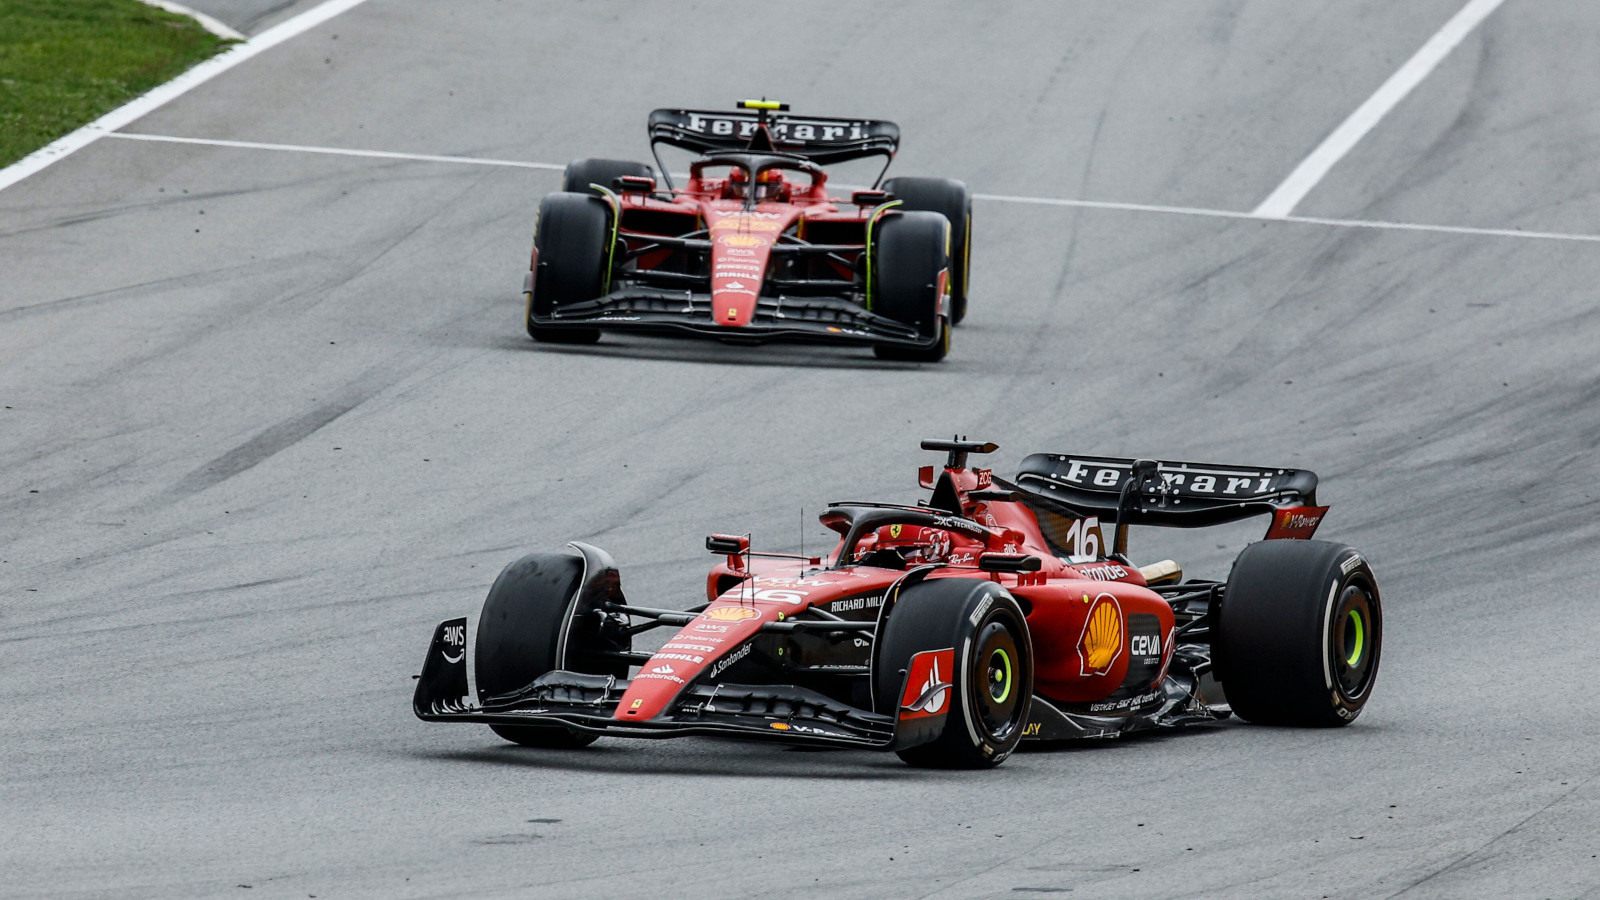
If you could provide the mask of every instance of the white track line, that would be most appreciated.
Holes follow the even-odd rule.
[[[1252,213],[1262,218],[1285,218],[1346,154],[1432,71],[1465,37],[1502,4],[1505,0],[1471,0],[1438,31],[1398,70],[1315,149]]]
[[[212,146],[229,148],[274,151],[412,161],[506,167],[558,171],[563,171],[565,166],[555,164],[457,156],[428,155],[397,152],[269,143],[190,138],[171,136],[121,132],[104,135],[108,137],[127,140]]]
[[[145,4],[172,13],[192,18],[203,28],[214,35],[227,40],[240,41],[248,40],[247,36],[209,15],[169,0],[140,0]]]
[[[1278,224],[1282,223],[1498,237],[1600,243],[1599,235],[1362,220],[1291,216],[1264,217],[1255,213],[1215,209],[1116,202],[977,193],[972,195],[973,200],[990,202],[1244,220]],[[235,149],[274,151],[436,163],[502,167],[551,171],[562,171],[566,167],[558,164],[448,155],[434,155],[315,146],[209,139],[134,133],[107,133],[105,137],[134,141],[207,146]]]
[[[1305,224],[1352,228],[1411,231],[1481,236],[1600,243],[1600,235],[1441,225],[1384,221],[1300,216],[1264,216],[1257,213],[1212,209],[1115,202],[982,194],[972,194],[974,200],[1036,205],[1246,220],[1273,223]]]
[[[0,192],[18,182],[149,113],[228,70],[361,4],[367,0],[327,0],[321,4],[293,17],[230,49],[197,65],[181,75],[3,169],[0,169]]]

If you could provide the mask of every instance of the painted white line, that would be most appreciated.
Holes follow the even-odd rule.
[[[1255,213],[1202,208],[1004,195],[972,194],[973,200],[1034,205],[1164,214],[1256,221],[1276,224],[1287,223],[1339,227],[1426,232],[1478,236],[1600,243],[1600,235],[1396,222],[1299,216],[1262,216]]]
[[[1153,213],[1235,219],[1259,219],[1254,213],[1213,209],[1101,201],[1080,200],[976,193],[971,195],[973,200],[1021,204]]]
[[[1261,219],[1268,221],[1343,227],[1426,232],[1480,236],[1600,243],[1600,235],[1506,229],[1393,222],[1377,220],[1358,220],[1295,216],[1286,216],[1276,219]]]
[[[1257,221],[1266,224],[1299,224],[1337,227],[1426,232],[1479,236],[1600,243],[1600,235],[1361,220],[1292,216],[1264,217],[1251,212],[1176,206],[979,193],[971,196],[978,201],[1043,206],[1188,216]],[[566,167],[558,164],[448,155],[434,155],[315,146],[239,141],[120,132],[104,136],[122,140],[207,146],[235,149],[287,152],[450,164],[489,166],[552,171],[562,171]]]
[[[174,14],[186,16],[195,20],[202,28],[215,35],[226,40],[243,41],[247,40],[246,36],[213,17],[170,0],[141,0],[141,2]]]
[[[326,1],[269,29],[241,44],[237,44],[177,77],[3,169],[0,169],[0,192],[76,151],[125,126],[230,69],[361,4],[367,0],[324,0]]]
[[[1359,107],[1308,156],[1289,175],[1252,213],[1259,218],[1285,218],[1346,154],[1430,73],[1463,39],[1502,4],[1505,0],[1470,0],[1370,97]]]
[[[191,138],[123,132],[104,135],[115,139],[210,146],[239,149],[291,152],[410,161],[506,167],[558,171],[563,171],[566,167],[554,164],[458,156],[431,155],[396,152],[284,144]]]

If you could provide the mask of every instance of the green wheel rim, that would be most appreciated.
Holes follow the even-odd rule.
[[[1357,611],[1352,609],[1348,613],[1348,618],[1354,631],[1354,637],[1353,646],[1346,660],[1347,665],[1355,666],[1362,656],[1364,644],[1365,629],[1363,619]]]
[[[1381,648],[1382,620],[1375,596],[1360,580],[1345,585],[1337,601],[1336,609],[1329,612],[1335,633],[1329,636],[1325,653],[1337,689],[1347,700],[1354,701],[1364,697],[1372,682]]]
[[[1012,688],[1012,664],[1008,653],[1003,648],[996,648],[991,655],[989,662],[990,695],[996,703],[1003,703],[1009,698]],[[999,694],[994,693],[997,687],[1002,690]],[[997,657],[1000,665],[996,665]]]

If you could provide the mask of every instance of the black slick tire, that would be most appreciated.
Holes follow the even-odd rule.
[[[876,638],[873,672],[875,707],[881,712],[898,716],[911,659],[920,652],[954,649],[954,660],[943,730],[935,740],[896,751],[905,763],[922,768],[973,769],[994,767],[1008,757],[1020,742],[1032,703],[1034,666],[1032,646],[1023,610],[1009,593],[993,582],[966,578],[945,578],[920,582],[904,589]]]
[[[583,559],[568,554],[529,554],[508,565],[498,576],[487,597],[477,626],[475,676],[480,701],[522,689],[540,676],[564,665],[557,652],[583,573]],[[502,738],[531,748],[573,749],[592,743],[596,736],[557,726],[511,726],[494,724],[489,727]]]
[[[547,318],[564,305],[598,299],[603,291],[609,262],[611,235],[611,212],[605,200],[587,193],[562,193],[549,194],[541,201],[534,242],[538,260],[533,279],[532,291],[526,295],[526,322],[528,333],[538,342],[592,344],[600,339],[599,329],[562,327],[536,324],[535,317]]]
[[[1324,541],[1268,540],[1248,545],[1235,561],[1220,604],[1213,654],[1217,674],[1231,708],[1243,719],[1258,724],[1321,727],[1343,726],[1357,719],[1369,698],[1377,675],[1382,645],[1382,612],[1375,578],[1365,558],[1348,546]]]
[[[876,226],[872,251],[874,259],[871,277],[870,310],[916,329],[925,346],[879,345],[874,348],[878,358],[905,361],[938,362],[948,353],[950,321],[941,311],[943,303],[938,289],[949,266],[948,252],[950,228],[945,216],[929,212],[890,213]]]
[[[564,170],[562,191],[566,192],[599,194],[590,186],[597,184],[616,191],[616,180],[624,176],[654,178],[651,166],[640,162],[599,158],[585,158],[571,161]]]
[[[945,216],[951,225],[950,260],[950,317],[952,325],[959,325],[967,313],[971,246],[971,197],[965,183],[953,179],[918,177],[895,177],[885,181],[881,187],[901,201],[900,210],[937,212]]]

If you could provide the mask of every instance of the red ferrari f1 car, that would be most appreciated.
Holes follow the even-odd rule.
[[[536,341],[576,343],[597,342],[603,330],[675,332],[749,344],[782,339],[870,344],[881,358],[937,362],[948,351],[950,326],[960,322],[966,311],[971,205],[965,184],[942,178],[882,179],[899,144],[899,128],[887,121],[787,116],[785,103],[743,100],[737,112],[659,109],[649,117],[649,136],[665,190],[648,164],[606,159],[577,159],[566,168],[562,190],[541,201],[530,270],[523,280],[527,330]],[[823,166],[876,156],[886,160],[873,189],[855,191],[847,201],[829,194]],[[675,188],[658,152],[661,144],[696,152],[685,186]]]
[[[820,517],[841,539],[828,556],[807,558],[752,550],[747,536],[712,535],[706,547],[725,558],[709,571],[706,603],[684,610],[638,606],[625,598],[615,563],[600,549],[574,542],[570,554],[529,554],[504,569],[489,592],[476,630],[475,691],[469,688],[466,617],[439,624],[415,689],[414,712],[423,720],[486,723],[503,738],[528,746],[573,748],[602,736],[657,737],[708,734],[892,750],[913,766],[993,767],[1025,740],[1060,741],[1211,722],[1236,714],[1253,723],[1341,726],[1357,718],[1372,692],[1382,644],[1382,616],[1375,576],[1361,553],[1341,544],[1310,540],[1328,508],[1315,505],[1316,476],[1308,471],[1050,454],[1028,456],[1014,484],[967,464],[969,454],[993,452],[995,444],[927,440],[921,446],[949,454],[942,472],[926,465],[918,481],[932,496],[917,507],[856,502],[832,504]],[[1202,527],[1259,515],[1271,517],[1265,539],[1243,549],[1226,581],[1185,580],[1172,560],[1135,566],[1125,548],[1129,525]],[[652,653],[633,649],[634,637],[658,627],[676,631]]]

